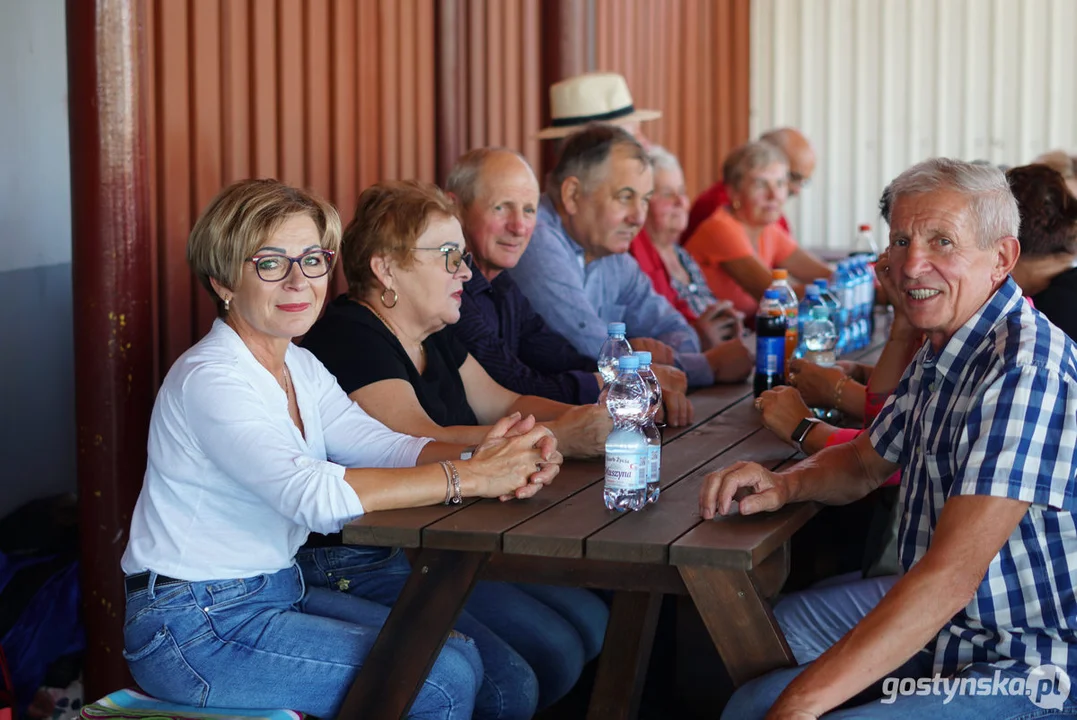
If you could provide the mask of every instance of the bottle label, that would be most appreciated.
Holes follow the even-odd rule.
[[[756,372],[760,374],[773,375],[784,375],[784,367],[786,344],[786,336],[777,337],[769,337],[757,336],[757,345]]]
[[[649,464],[647,481],[650,483],[656,483],[660,481],[660,473],[661,445],[650,446],[649,453]]]
[[[605,486],[619,490],[633,491],[646,488],[646,480],[644,474],[644,457],[640,454],[633,453],[617,454],[606,452]]]

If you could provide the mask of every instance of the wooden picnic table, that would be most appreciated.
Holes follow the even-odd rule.
[[[779,590],[788,573],[789,539],[818,509],[813,504],[792,505],[769,515],[702,520],[698,512],[698,493],[705,474],[740,460],[752,460],[774,468],[793,458],[796,451],[762,427],[748,384],[713,387],[691,394],[696,420],[689,428],[667,429],[663,444],[660,499],[640,512],[616,513],[603,507],[603,461],[567,461],[554,483],[531,499],[521,501],[471,500],[454,507],[439,506],[369,513],[346,526],[342,537],[350,544],[414,548],[413,570],[342,708],[341,718],[403,718],[477,579],[545,583],[614,590],[612,609],[589,709],[588,718],[633,718],[637,713],[663,594],[690,595],[732,680],[738,685],[767,671],[795,662],[766,600]]]

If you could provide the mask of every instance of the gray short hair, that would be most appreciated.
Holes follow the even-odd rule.
[[[979,243],[981,247],[989,247],[1003,237],[1017,237],[1020,225],[1018,205],[1004,173],[993,165],[976,164],[949,158],[933,158],[916,164],[902,173],[884,189],[883,197],[889,201],[882,207],[883,216],[889,225],[893,207],[902,196],[922,194],[938,190],[953,190],[966,196],[980,236]]]
[[[723,163],[722,171],[724,184],[729,188],[737,189],[742,181],[750,172],[764,168],[775,163],[779,163],[788,167],[788,159],[782,150],[772,143],[764,141],[750,141],[739,146],[729,153]]]
[[[455,196],[458,202],[463,208],[467,208],[477,199],[479,192],[479,181],[484,167],[487,161],[494,156],[503,153],[514,155],[530,169],[530,164],[525,156],[519,152],[510,148],[499,146],[472,149],[458,159],[450,171],[445,184],[445,190]]]
[[[622,127],[608,123],[591,123],[565,140],[555,167],[548,175],[546,193],[558,207],[561,203],[561,188],[569,177],[577,177],[585,194],[591,192],[599,182],[599,172],[604,169],[614,149],[623,146],[633,158],[649,168],[651,161],[641,144]]]
[[[654,144],[648,151],[648,156],[655,171],[670,170],[675,170],[683,173],[683,169],[677,157],[671,152],[663,147]]]

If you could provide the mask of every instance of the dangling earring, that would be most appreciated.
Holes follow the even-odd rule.
[[[732,208],[735,210],[739,210],[741,204],[739,200],[733,200],[731,204],[732,204]]]
[[[397,292],[390,288],[385,288],[380,296],[380,300],[384,307],[388,309],[394,308],[398,301],[399,297]],[[386,293],[390,292],[392,293],[392,302],[391,304],[386,301]]]
[[[227,313],[230,309],[230,298],[225,298],[224,301],[224,309]]]

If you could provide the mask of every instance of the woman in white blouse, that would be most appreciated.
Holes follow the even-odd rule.
[[[529,497],[555,477],[562,459],[552,435],[530,418],[507,417],[495,426],[469,460],[458,460],[464,447],[395,433],[362,411],[311,354],[290,342],[311,327],[322,306],[342,228],[335,210],[321,199],[271,180],[240,181],[220,193],[200,217],[189,238],[187,256],[193,271],[218,302],[219,316],[209,333],[175,362],[158,393],[150,424],[147,470],[122,561],[127,589],[124,655],[139,686],[159,698],[188,705],[245,708],[287,707],[322,717],[334,717],[389,611],[386,607],[344,594],[305,588],[293,557],[310,532],[330,533],[366,511],[429,505],[469,497]],[[483,664],[471,639],[453,636],[446,643],[411,710],[411,718],[470,718],[484,679]]]

